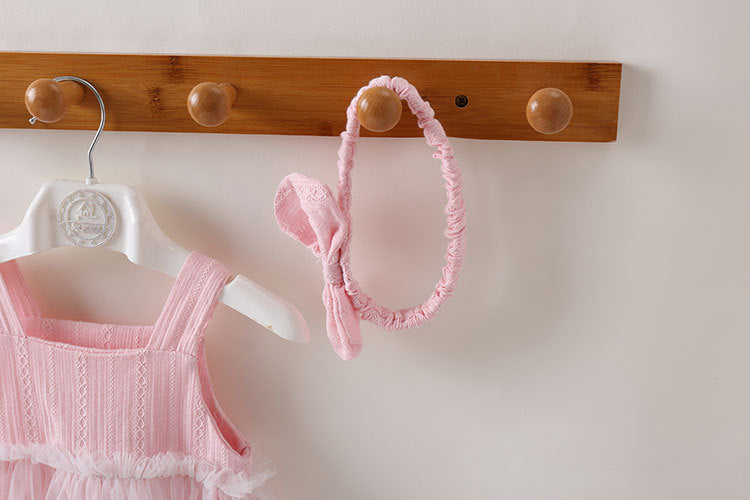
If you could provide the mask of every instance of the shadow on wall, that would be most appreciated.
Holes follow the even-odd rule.
[[[630,145],[645,145],[653,140],[658,134],[654,134],[656,126],[653,120],[654,97],[653,92],[653,76],[646,68],[631,64],[622,64],[622,71],[618,125],[618,143],[626,143]]]
[[[647,143],[653,135],[648,111],[651,106],[651,77],[645,69],[625,64],[623,68],[623,91],[621,96],[618,141],[611,143],[537,143],[517,141],[474,141],[453,139],[454,148],[464,171],[468,249],[465,265],[453,299],[446,304],[436,321],[412,332],[404,343],[414,357],[460,358],[453,366],[474,367],[479,370],[521,350],[540,348],[566,316],[576,312],[572,306],[579,285],[578,266],[587,254],[587,243],[578,238],[586,225],[597,224],[609,229],[619,224],[615,218],[607,220],[609,207],[616,207],[617,199],[611,196],[615,180],[608,158],[616,153],[622,143]],[[395,239],[408,238],[409,234],[399,234]]]

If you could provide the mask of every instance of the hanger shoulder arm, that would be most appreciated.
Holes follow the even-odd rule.
[[[68,241],[60,235],[57,229],[57,204],[60,191],[66,189],[68,181],[60,180],[52,180],[42,185],[29,206],[20,224],[12,230],[0,236],[0,262],[8,261],[37,253],[54,247],[71,245]]]
[[[245,315],[279,336],[290,341],[305,343],[310,340],[309,329],[300,311],[284,299],[274,294],[242,275],[238,275],[223,288],[219,296],[219,301]]]
[[[35,253],[29,244],[27,235],[25,234],[24,227],[20,226],[4,234],[0,235],[0,262],[4,262]]]

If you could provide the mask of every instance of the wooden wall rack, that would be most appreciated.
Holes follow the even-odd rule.
[[[480,139],[607,142],[615,140],[617,133],[621,64],[609,62],[542,62],[520,61],[248,57],[220,56],[93,54],[30,53],[0,52],[0,128],[29,128],[29,113],[24,104],[24,93],[31,82],[37,79],[71,75],[86,79],[102,93],[107,111],[107,130],[131,131],[228,133],[337,136],[344,128],[346,108],[357,90],[373,78],[384,74],[403,77],[410,81],[431,104],[449,136]],[[186,106],[187,96],[195,85],[204,81],[229,82],[238,92],[229,118],[222,125],[212,128],[202,127],[192,120]],[[546,86],[561,89],[570,97],[574,111],[569,125],[559,133],[547,135],[536,132],[526,119],[526,104],[532,94]],[[70,107],[64,119],[54,124],[37,123],[34,127],[65,129],[95,129],[99,121],[99,110],[94,96],[87,91],[80,105]],[[380,134],[363,130],[363,135],[406,137],[422,135],[413,116],[406,109],[396,128]]]

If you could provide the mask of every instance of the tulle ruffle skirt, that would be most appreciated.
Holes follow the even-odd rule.
[[[240,498],[247,500],[271,500],[271,494],[263,488],[257,489],[251,494],[239,497],[228,495],[218,488],[206,488],[192,478],[184,476],[161,477],[145,479],[93,476],[88,476],[63,471],[41,463],[34,463],[30,458],[16,461],[0,461],[0,500],[147,500],[233,500]]]

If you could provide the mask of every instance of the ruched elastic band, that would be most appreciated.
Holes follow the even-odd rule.
[[[401,330],[418,326],[434,316],[453,291],[465,253],[465,211],[462,193],[461,173],[446,135],[431,106],[421,98],[416,88],[403,78],[381,76],[360,89],[348,107],[346,130],[341,134],[342,142],[338,155],[339,182],[337,200],[327,186],[314,179],[295,173],[284,178],[277,191],[275,199],[275,213],[280,229],[306,246],[323,262],[324,282],[323,299],[327,312],[326,322],[329,339],[335,351],[344,359],[351,359],[360,352],[362,345],[359,322],[361,318],[390,330]],[[445,236],[449,239],[441,278],[428,298],[419,305],[395,311],[377,304],[361,287],[353,277],[350,264],[350,244],[352,236],[351,199],[353,159],[360,132],[360,124],[356,114],[358,100],[363,92],[375,86],[382,86],[393,90],[402,100],[406,101],[429,145],[438,149],[432,156],[441,161],[441,170],[447,195]]]

